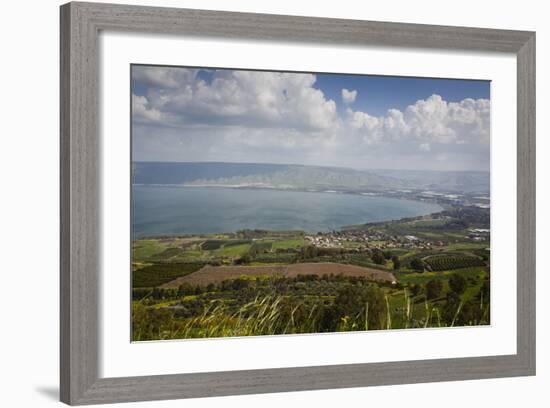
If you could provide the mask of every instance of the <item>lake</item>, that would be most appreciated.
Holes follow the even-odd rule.
[[[244,189],[209,187],[179,187],[134,185],[133,190],[133,238],[157,235],[192,234],[231,232],[244,229],[289,230],[301,230],[312,233],[339,230],[342,226],[424,215],[440,211],[441,207],[438,204],[376,196],[322,192],[306,192],[258,189]]]

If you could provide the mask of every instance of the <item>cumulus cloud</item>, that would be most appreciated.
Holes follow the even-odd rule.
[[[363,139],[367,144],[401,141],[405,140],[446,144],[488,143],[490,134],[490,102],[486,99],[465,99],[459,102],[447,102],[440,96],[435,94],[424,100],[419,100],[414,104],[407,107],[404,112],[394,109],[390,109],[385,116],[375,117],[365,112],[348,110],[348,120],[350,125]]]
[[[342,109],[337,109],[337,103],[316,86],[316,76],[312,74],[249,71],[213,70],[207,72],[191,69],[137,66],[133,68],[132,114],[134,126],[134,157],[138,160],[199,160],[295,163],[388,168],[396,166],[419,168],[423,166],[477,168],[488,166],[490,107],[489,99],[469,99],[453,102],[446,101],[439,95],[433,95],[400,109],[389,109],[384,115],[373,115],[352,105],[356,100],[358,91],[341,88]]]
[[[353,103],[354,102],[355,102],[357,96],[357,92],[356,90],[348,91],[350,90],[344,88],[341,92],[343,102],[348,105]]]
[[[197,69],[185,69],[177,67],[164,67],[142,66],[134,66],[132,69],[132,79],[145,85],[164,88],[180,88],[195,81],[198,71]]]
[[[142,96],[137,96],[132,93],[132,114],[134,119],[139,122],[160,122],[162,117],[160,111],[156,109],[150,108],[149,103],[146,97]]]
[[[149,89],[147,97],[150,108],[163,112],[165,121],[173,125],[189,123],[208,125],[231,125],[255,127],[280,127],[310,131],[328,129],[335,125],[337,115],[335,102],[327,99],[321,91],[313,87],[317,77],[310,74],[281,73],[277,72],[237,71],[218,70],[213,72],[212,80],[208,83],[198,77],[195,71],[181,68],[173,69],[163,69],[159,73],[155,67],[140,67],[139,72],[134,78],[156,86]]]

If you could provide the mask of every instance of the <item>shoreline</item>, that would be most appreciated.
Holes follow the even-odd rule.
[[[168,233],[153,235],[145,235],[137,238],[131,237],[131,242],[143,240],[176,239],[178,238],[187,239],[194,237],[208,239],[216,239],[216,236],[223,235],[235,235],[240,231],[244,231],[248,230],[253,231],[261,231],[261,232],[278,234],[285,233],[289,234],[316,235],[320,233],[337,232],[347,232],[351,230],[355,227],[381,224],[384,223],[389,223],[400,222],[404,220],[415,219],[422,219],[423,217],[436,215],[446,210],[443,206],[440,211],[430,213],[411,217],[404,217],[396,219],[391,219],[380,221],[375,221],[359,224],[344,225],[336,229],[328,231],[321,231],[311,232],[303,230],[277,230],[257,228],[243,228],[240,230],[230,232],[226,231],[222,232],[202,233]]]
[[[144,187],[185,188],[211,188],[241,190],[257,190],[274,191],[293,192],[316,193],[339,194],[345,194],[402,199],[412,199],[403,197],[407,195],[421,194],[427,191],[424,189],[401,189],[381,190],[357,189],[353,190],[347,189],[339,189],[333,186],[322,189],[294,187],[290,186],[286,187],[269,185],[249,184],[237,184],[233,185],[217,184],[151,184],[133,183],[131,188],[138,187]],[[458,194],[455,190],[441,191],[440,196]],[[474,193],[460,193],[469,195],[474,194],[485,195],[490,193],[478,191]],[[490,200],[489,196],[485,197],[474,197],[479,199]],[[411,200],[416,201],[433,202],[427,200]],[[437,198],[439,195],[433,195],[433,198]]]
[[[418,196],[424,192],[411,191],[403,192],[392,190],[387,193],[382,192],[348,191],[300,189],[291,189],[269,188],[254,186],[212,186],[162,184],[133,184],[132,187],[165,187],[179,189],[209,189],[232,190],[245,190],[252,191],[256,190],[290,192],[325,194],[329,195],[344,194],[357,197],[376,198],[426,204],[431,205],[433,209],[419,214],[364,222],[360,221],[341,225],[335,228],[310,230],[289,228],[283,229],[275,229],[267,227],[244,226],[234,230],[228,230],[207,232],[203,231],[191,232],[169,232],[149,233],[145,232],[137,233],[132,237],[132,241],[145,240],[149,239],[202,237],[211,238],[217,235],[233,235],[242,230],[256,230],[276,233],[292,231],[296,234],[305,234],[314,235],[318,233],[325,233],[335,231],[348,231],[356,227],[386,223],[392,223],[407,219],[411,219],[435,216],[440,213],[456,208],[468,208],[472,205],[457,204],[442,202],[443,193],[439,193],[432,198],[425,199]],[[486,197],[487,201],[491,199]]]
[[[272,233],[282,233],[310,235],[315,235],[319,233],[326,233],[334,231],[342,232],[356,226],[364,225],[385,223],[398,222],[405,219],[418,218],[435,215],[447,210],[447,208],[438,203],[428,202],[429,204],[439,206],[438,210],[411,216],[405,216],[398,218],[391,218],[374,221],[360,222],[342,225],[336,228],[330,228],[323,230],[310,231],[302,229],[273,229],[257,227],[243,227],[233,231],[197,232],[190,232],[180,233],[178,232],[170,233],[148,234],[137,237],[133,237],[133,231],[131,231],[131,241],[135,241],[151,239],[169,239],[181,237],[182,238],[199,237],[212,238],[218,235],[234,235],[243,230],[254,230]],[[363,196],[366,198],[380,198],[417,203],[428,203],[424,201],[387,196]],[[335,194],[333,193],[323,193],[326,194]]]

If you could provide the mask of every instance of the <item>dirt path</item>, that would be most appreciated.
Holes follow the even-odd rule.
[[[294,277],[298,275],[316,275],[321,276],[325,274],[364,277],[374,281],[395,282],[396,278],[392,273],[384,271],[353,265],[334,263],[297,263],[299,264],[264,266],[206,266],[197,271],[185,276],[181,277],[162,285],[161,288],[178,288],[181,284],[186,283],[203,286],[212,283],[218,283],[224,280],[234,279],[244,276],[278,276]]]

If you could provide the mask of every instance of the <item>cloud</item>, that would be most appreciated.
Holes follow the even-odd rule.
[[[419,100],[406,108],[404,112],[394,109],[390,109],[385,116],[375,117],[365,112],[348,110],[347,112],[349,125],[367,144],[380,143],[387,143],[407,140],[428,143],[454,144],[475,143],[488,144],[490,135],[490,102],[486,99],[465,99],[459,102],[445,102],[441,96],[435,94],[424,100]]]
[[[346,167],[487,169],[489,161],[490,103],[487,99],[465,99],[454,102],[445,101],[440,95],[433,95],[400,109],[389,109],[384,115],[374,115],[351,106],[357,97],[357,91],[341,88],[342,110],[316,84],[316,75],[309,74],[249,71],[215,70],[208,71],[179,68],[147,67],[133,67],[132,78],[134,86],[132,95],[133,147],[136,160],[211,161],[225,161],[295,163],[342,166]]]
[[[196,71],[181,68],[175,69],[161,69],[154,67],[140,67],[137,74],[133,74],[133,79],[147,85],[153,85],[148,89],[147,98],[149,107],[162,112],[165,124],[178,125],[186,124],[261,127],[281,127],[306,131],[316,131],[330,128],[336,124],[337,115],[335,102],[326,98],[322,91],[313,87],[316,80],[315,75],[309,74],[245,71],[231,71],[219,70],[213,71],[212,78],[209,82],[199,78]]]
[[[195,81],[198,71],[197,69],[190,69],[175,67],[164,67],[142,66],[137,65],[132,67],[132,80],[139,82],[143,85],[166,88],[173,88],[175,89],[183,87]]]
[[[419,150],[423,152],[429,152],[431,149],[431,145],[428,143],[423,143],[419,145]]]
[[[149,107],[149,103],[146,97],[142,96],[137,96],[134,94],[132,94],[132,115],[135,120],[139,122],[160,122],[162,118],[161,112],[156,109],[152,109]]]
[[[344,88],[341,92],[342,99],[344,103],[344,104],[348,105],[353,103],[356,99],[358,93],[356,90],[348,91],[350,90]]]

